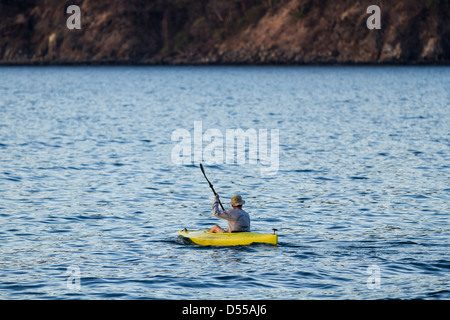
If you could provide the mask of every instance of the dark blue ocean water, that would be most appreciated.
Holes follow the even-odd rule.
[[[2,67],[0,71],[0,299],[418,299],[450,299],[450,249],[450,67]],[[177,231],[183,229],[205,229],[217,223],[227,226],[211,214],[212,194],[196,163],[176,165],[171,154],[176,143],[170,138],[176,129],[186,129],[194,137],[194,122],[201,122],[203,133],[210,128],[225,135],[227,129],[279,130],[279,164],[275,174],[261,175],[261,163],[232,164],[225,161],[206,167],[208,176],[226,204],[233,193],[241,193],[251,216],[253,231],[268,232],[278,228],[279,246],[260,245],[245,247],[202,247],[184,244],[177,240]]]

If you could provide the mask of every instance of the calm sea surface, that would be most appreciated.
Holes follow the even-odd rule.
[[[0,73],[0,299],[429,299],[450,299],[450,67],[2,67]],[[176,237],[180,229],[205,229],[217,223],[225,227],[225,221],[214,218],[211,212],[213,195],[196,163],[176,165],[170,155],[177,144],[170,139],[176,129],[186,129],[194,138],[194,122],[201,122],[203,131],[216,129],[225,135],[227,129],[279,130],[279,168],[273,176],[261,175],[262,163],[240,165],[223,162],[206,167],[207,174],[226,205],[233,193],[241,193],[251,216],[253,231],[268,232],[278,228],[279,246],[257,245],[245,247],[203,247],[185,244]]]

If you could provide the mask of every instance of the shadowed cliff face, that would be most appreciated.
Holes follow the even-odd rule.
[[[57,0],[0,0],[0,63],[7,64],[118,63],[135,64],[270,64],[335,63],[450,63],[450,0],[355,1],[307,0],[245,0],[227,1],[213,0],[97,1],[91,0],[62,2]],[[65,24],[70,15],[65,11],[69,5],[78,5],[81,10],[81,29],[69,30]],[[366,22],[371,14],[366,12],[367,7],[374,4],[381,8],[381,29],[367,29]]]

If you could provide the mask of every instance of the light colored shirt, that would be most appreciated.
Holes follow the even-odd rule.
[[[219,209],[219,199],[215,199],[213,205],[213,214],[218,218],[223,219],[228,221],[229,232],[246,232],[250,231],[250,219],[249,214],[245,211],[241,209],[228,209],[224,211]]]

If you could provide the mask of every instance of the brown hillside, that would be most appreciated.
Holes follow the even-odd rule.
[[[231,1],[211,0],[157,0],[153,1],[135,0],[102,1],[92,0],[62,2],[57,0],[0,0],[0,63],[5,64],[174,64],[266,64],[339,63],[354,64],[363,63],[442,64],[450,62],[450,0],[353,1],[309,0],[235,0]],[[365,9],[373,3],[381,8],[381,29],[369,30],[365,24],[370,15]],[[68,30],[66,22],[70,15],[66,13],[66,7],[78,4],[81,10],[81,29]]]

